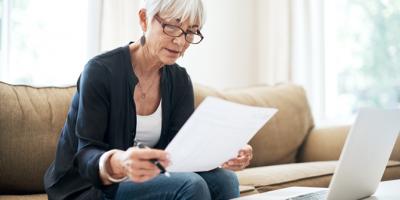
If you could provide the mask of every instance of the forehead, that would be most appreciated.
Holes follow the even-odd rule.
[[[193,23],[191,23],[189,19],[186,19],[182,20],[182,18],[177,18],[170,16],[164,14],[164,15],[159,14],[158,16],[166,23],[175,25],[180,26],[186,26],[192,28],[198,28],[199,26],[198,20]]]

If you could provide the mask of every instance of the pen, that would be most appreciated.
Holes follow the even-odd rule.
[[[155,165],[156,165],[157,168],[162,172],[159,172],[165,175],[165,176],[170,177],[170,173],[166,171],[166,170],[162,165],[157,159],[150,159],[149,161]],[[135,141],[135,143],[137,147],[142,149],[147,148],[147,146],[139,142]]]

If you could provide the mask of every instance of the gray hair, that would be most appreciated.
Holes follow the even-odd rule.
[[[166,19],[170,20],[171,19],[179,19],[183,22],[188,20],[190,25],[198,25],[200,29],[203,27],[205,20],[205,14],[203,5],[202,0],[144,0],[144,8],[146,9],[146,13],[148,21],[152,21],[153,17],[158,13],[161,15],[166,16]]]

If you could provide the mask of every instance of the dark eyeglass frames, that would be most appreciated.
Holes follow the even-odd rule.
[[[190,43],[193,44],[199,44],[204,38],[200,31],[198,30],[195,32],[193,32],[189,30],[187,32],[182,29],[181,27],[174,25],[169,24],[164,22],[163,21],[158,15],[155,15],[154,17],[161,25],[165,34],[172,37],[179,37],[183,35],[185,35],[185,40]]]

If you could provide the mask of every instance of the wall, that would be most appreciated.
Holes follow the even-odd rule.
[[[257,80],[257,53],[255,20],[256,14],[254,1],[232,0],[217,0],[219,1],[206,0],[204,2],[206,9],[207,16],[206,23],[202,31],[205,38],[199,45],[192,45],[184,56],[178,63],[187,68],[193,82],[204,84],[217,88],[237,87],[256,84]]]
[[[290,80],[289,53],[290,46],[289,37],[289,0],[253,0],[249,1],[241,0],[203,0],[206,11],[206,23],[202,30],[205,38],[200,44],[191,46],[182,58],[177,61],[180,65],[185,67],[191,76],[193,82],[199,83],[218,88],[242,87],[257,84],[272,84],[278,82]],[[105,50],[124,45],[129,41],[136,41],[141,35],[140,28],[137,21],[137,12],[139,8],[139,2],[128,0],[123,0],[119,3],[109,0],[104,2],[102,32],[101,50]]]

